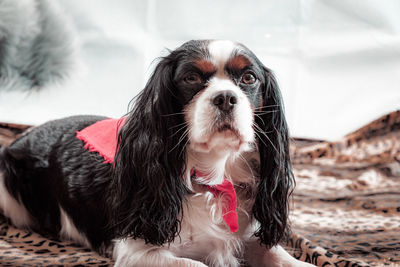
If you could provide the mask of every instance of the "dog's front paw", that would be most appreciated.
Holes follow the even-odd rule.
[[[204,263],[190,259],[186,258],[170,257],[154,257],[148,256],[138,258],[134,256],[122,256],[117,259],[114,266],[119,267],[158,267],[208,267]]]
[[[306,262],[305,262],[298,260],[296,260],[296,261],[289,264],[284,265],[283,267],[315,267],[317,266]]]

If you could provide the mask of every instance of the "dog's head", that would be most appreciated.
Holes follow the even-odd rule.
[[[199,55],[179,63],[175,79],[179,94],[183,96],[182,103],[184,104],[185,118],[188,127],[189,147],[195,151],[206,153],[211,153],[215,150],[226,153],[248,150],[250,145],[255,141],[253,126],[255,108],[262,105],[262,84],[264,80],[264,71],[261,64],[258,64],[257,59],[251,55],[249,50],[240,45],[235,44],[229,41],[212,41],[201,43]]]
[[[160,61],[145,88],[138,97],[125,125],[119,135],[119,149],[116,156],[113,189],[113,199],[117,231],[120,236],[131,236],[135,238],[142,238],[147,242],[158,245],[173,241],[180,229],[180,214],[183,198],[188,191],[182,179],[186,168],[187,150],[201,153],[220,154],[239,153],[253,149],[257,150],[260,155],[259,179],[252,214],[261,225],[254,234],[269,247],[277,244],[284,234],[287,226],[288,206],[288,199],[293,183],[290,167],[288,145],[288,134],[279,89],[271,71],[264,66],[251,51],[241,44],[225,41],[214,41],[202,40],[187,42]]]

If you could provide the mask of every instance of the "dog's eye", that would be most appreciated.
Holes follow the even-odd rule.
[[[198,84],[202,83],[202,79],[201,78],[198,74],[194,73],[192,73],[184,77],[184,81],[190,84]]]
[[[246,84],[251,85],[249,84],[254,84],[256,82],[256,78],[255,75],[250,72],[247,72],[242,75],[241,80],[240,82]]]

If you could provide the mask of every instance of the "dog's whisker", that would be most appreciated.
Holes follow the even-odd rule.
[[[181,156],[184,151],[186,148],[190,140],[190,136],[188,136],[188,137],[184,146],[183,146],[181,151],[180,152],[179,156]]]
[[[189,131],[187,128],[185,131],[179,139],[177,143],[169,152],[173,151],[176,147],[178,147],[180,143],[184,140],[184,138],[188,135]]]
[[[164,114],[160,116],[166,117],[171,116],[182,115],[186,113],[184,112],[179,112],[177,113]]]
[[[263,115],[271,113],[279,112],[279,110],[273,110],[269,111],[254,111],[255,114],[259,115]]]
[[[260,130],[259,131],[258,133],[262,134],[266,138],[277,153],[279,153],[278,149],[275,146],[272,142],[270,138],[268,137],[267,133],[264,132],[259,126],[255,124],[256,129]],[[257,133],[257,131],[255,131],[256,134],[259,138],[264,144],[264,145],[268,146],[265,143],[260,137]]]
[[[171,138],[178,134],[178,133],[187,127],[186,123],[181,123],[183,124],[177,125],[168,129],[169,130],[170,130],[177,127],[181,126],[181,128],[180,128],[173,133],[170,137]]]
[[[279,104],[275,104],[273,105],[269,105],[256,107],[254,108],[255,110],[260,109],[272,107],[280,107],[280,105]]]
[[[262,143],[266,146],[268,145],[262,140],[262,139],[257,132],[254,132],[255,134]]]
[[[186,128],[184,127],[183,127],[179,129],[169,137],[171,138],[178,134],[178,133],[184,129]]]
[[[257,124],[255,123],[257,122],[253,122],[253,126],[258,128],[258,130],[264,134],[264,133],[268,134],[269,133],[273,133],[273,130],[267,132],[261,129],[261,127]],[[265,123],[261,117],[256,114],[254,115],[258,117],[259,117],[265,126]],[[275,130],[277,131],[276,128]]]
[[[243,154],[239,154],[239,158],[244,162],[250,171],[251,175],[253,178],[255,177],[253,171],[252,167],[250,165],[246,159],[241,155]]]
[[[258,117],[262,122],[265,126],[265,123],[262,117],[259,115],[255,113],[253,114]],[[254,124],[254,123],[253,122],[253,124]],[[257,124],[257,126],[258,126],[258,125]]]
[[[187,123],[185,122],[178,124],[167,129],[170,130],[171,130],[178,127],[183,125],[187,125]]]

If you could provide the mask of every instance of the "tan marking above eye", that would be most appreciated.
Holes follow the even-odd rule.
[[[228,68],[233,69],[241,70],[245,68],[250,65],[251,65],[251,61],[250,63],[249,59],[242,55],[238,55],[229,60],[229,61],[227,64]]]
[[[203,59],[199,59],[194,62],[194,66],[195,66],[201,71],[204,73],[211,73],[216,71],[216,66],[211,62],[207,60]]]

